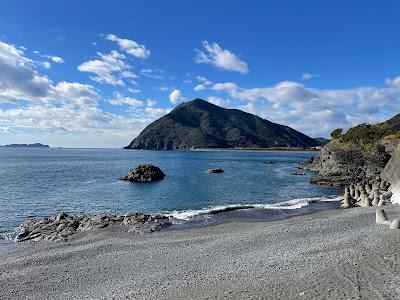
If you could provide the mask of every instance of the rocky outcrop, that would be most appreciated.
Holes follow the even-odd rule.
[[[333,142],[322,148],[319,156],[312,159],[299,165],[300,168],[308,170],[316,171],[320,173],[309,182],[323,185],[340,186],[344,186],[356,181],[368,178],[373,178],[381,173],[393,153],[395,147],[400,143],[400,139],[393,139],[393,140],[381,142],[367,150],[355,146],[347,145],[343,146],[341,143]]]
[[[50,218],[36,219],[32,219],[25,222],[20,226],[19,232],[15,238],[16,242],[27,241],[66,241],[70,236],[79,232],[97,229],[112,226],[126,226],[128,232],[140,234],[154,232],[172,224],[167,217],[156,215],[155,216],[138,213],[129,214],[124,216],[109,215],[81,216],[71,216],[64,213],[60,213]]]
[[[380,174],[394,152],[396,148],[400,143],[400,133],[398,130],[400,123],[400,114],[387,121],[379,124],[372,125],[368,124],[362,124],[350,129],[343,135],[331,141],[321,149],[319,156],[315,157],[308,161],[299,164],[299,168],[318,172],[317,176],[311,179],[311,183],[335,186],[344,186],[356,181],[373,178]]]
[[[210,169],[206,171],[206,172],[210,174],[214,174],[223,173],[224,171],[223,169],[217,168],[213,168],[215,169]]]
[[[134,169],[131,169],[128,175],[120,178],[122,180],[130,181],[131,182],[145,182],[158,181],[164,179],[165,175],[161,170],[161,169],[153,165],[149,164],[144,164],[136,166]]]

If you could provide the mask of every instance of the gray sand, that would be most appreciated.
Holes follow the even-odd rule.
[[[141,236],[136,236],[126,232],[121,228],[108,228],[77,235],[67,242],[43,242],[0,253],[0,299],[252,299],[400,299],[400,230],[389,230],[387,226],[375,224],[375,207],[344,210],[331,210],[274,222],[236,222],[200,228],[161,231]],[[385,208],[389,218],[400,217],[400,205]]]

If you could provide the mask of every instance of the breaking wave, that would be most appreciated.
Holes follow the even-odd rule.
[[[325,197],[303,198],[290,200],[288,201],[271,204],[240,204],[222,205],[199,209],[192,210],[170,211],[163,213],[163,215],[174,219],[186,221],[198,216],[205,215],[209,215],[222,213],[232,211],[238,210],[255,209],[275,209],[288,210],[299,209],[303,207],[307,206],[312,203],[338,201],[342,200],[343,196],[335,196],[333,197]]]

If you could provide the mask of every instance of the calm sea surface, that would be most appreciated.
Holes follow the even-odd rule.
[[[298,162],[305,160],[316,154],[312,152],[243,152],[224,151],[204,152],[136,151],[118,149],[36,149],[0,148],[0,234],[13,232],[18,225],[28,218],[49,216],[60,211],[77,214],[113,213],[124,214],[137,211],[149,213],[166,212],[185,218],[230,205],[258,204],[273,208],[276,203],[287,202],[283,206],[294,208],[308,204],[309,198],[324,199],[335,197],[342,192],[338,189],[308,184],[311,173],[301,176],[290,175],[295,169]],[[121,181],[116,179],[128,173],[131,168],[140,163],[150,163],[160,167],[167,176],[164,180],[159,182],[138,184]],[[204,170],[217,167],[224,169],[224,174],[207,174]],[[273,160],[276,164],[264,164],[263,160]]]

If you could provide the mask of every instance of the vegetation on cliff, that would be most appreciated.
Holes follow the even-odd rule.
[[[314,183],[334,185],[346,185],[355,180],[373,176],[379,174],[389,160],[396,147],[400,142],[400,114],[387,121],[377,124],[361,124],[349,129],[346,133],[342,133],[339,128],[332,133],[333,140],[326,145],[321,151],[320,156],[306,163],[300,164],[302,168],[318,171],[319,175],[312,179]]]

